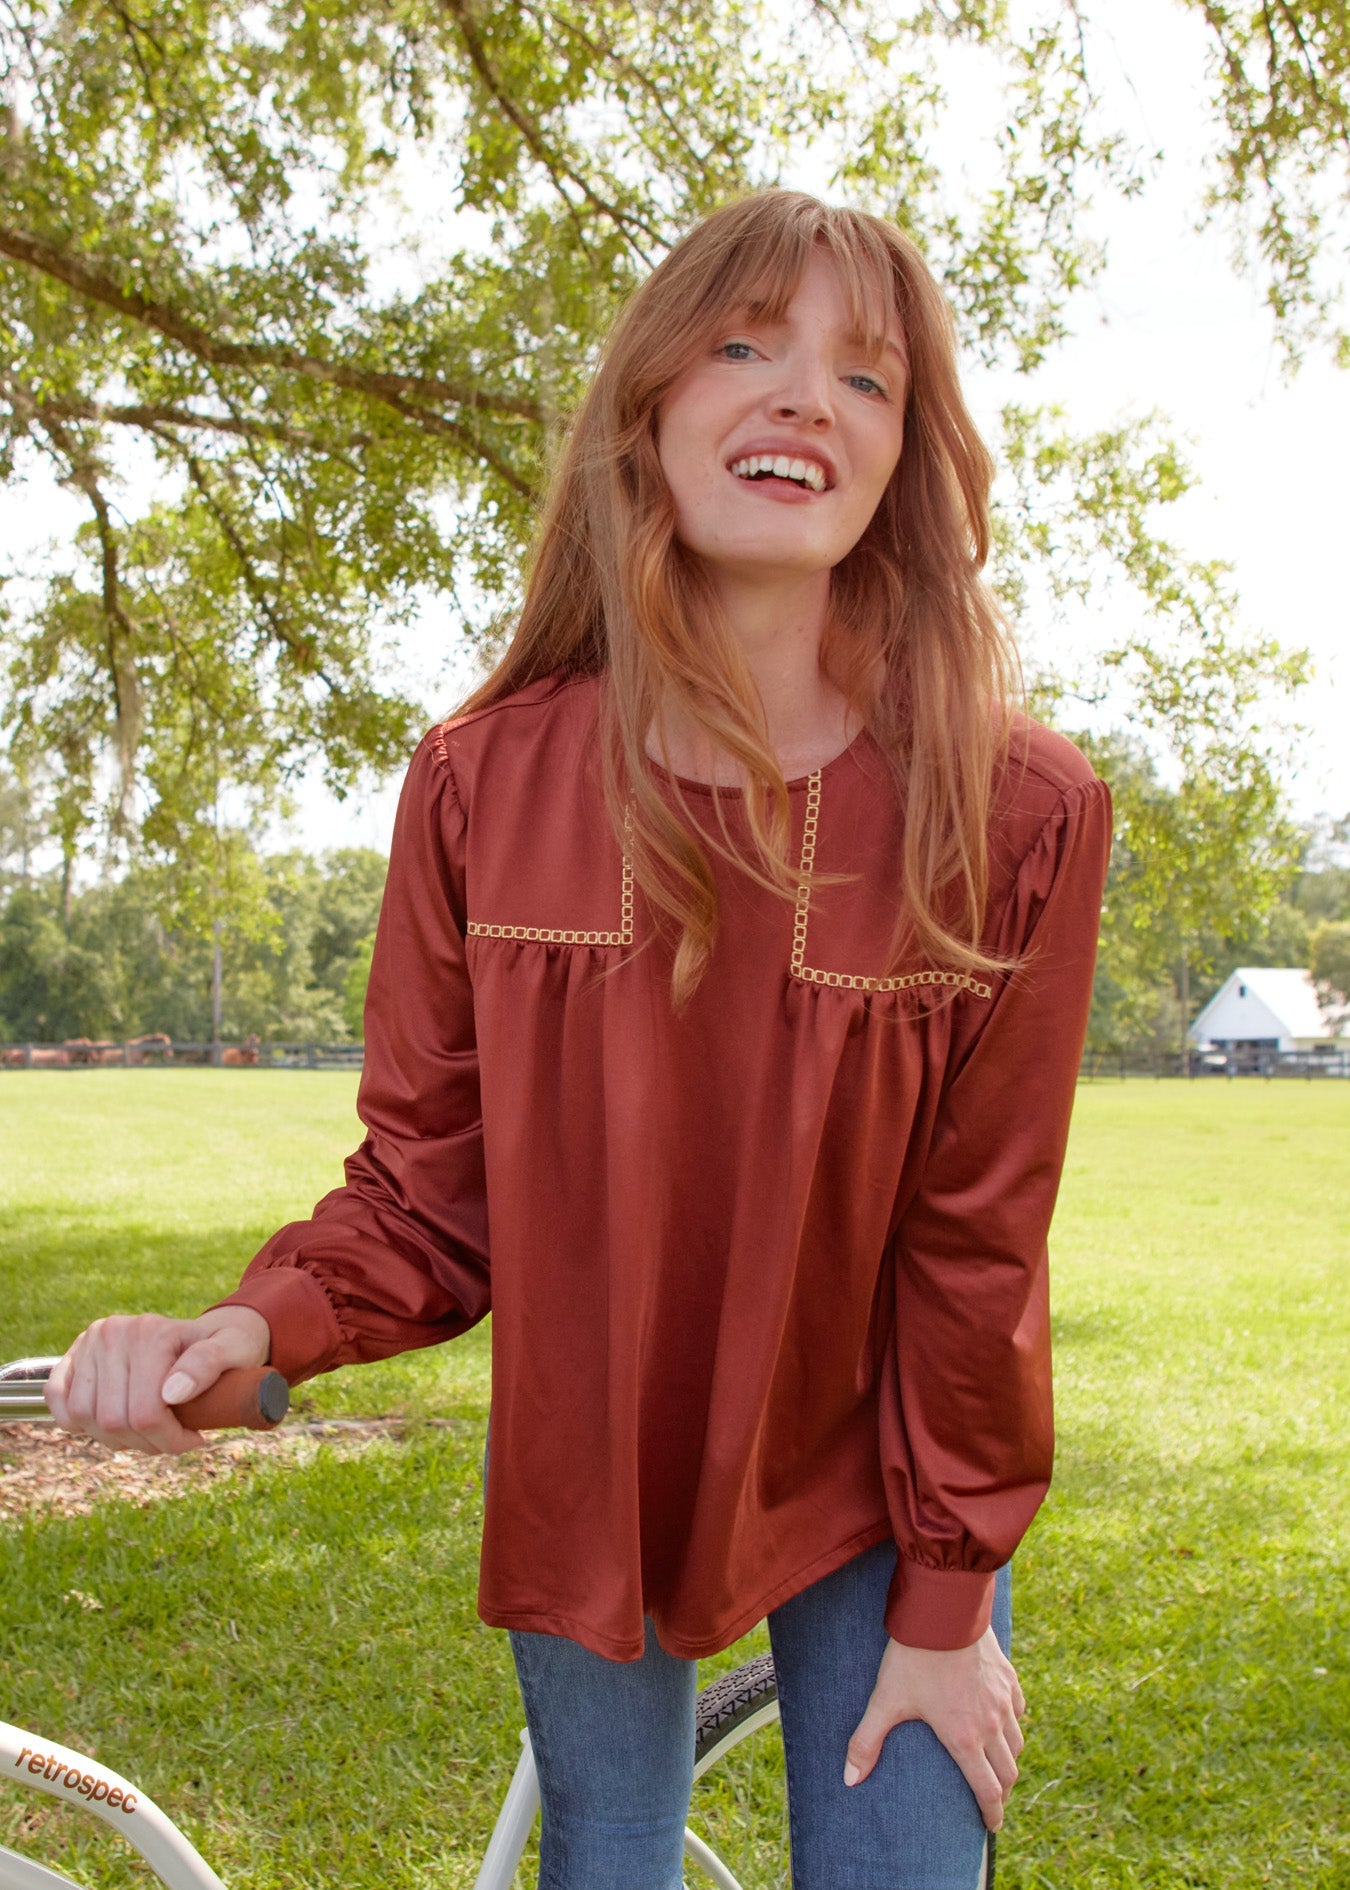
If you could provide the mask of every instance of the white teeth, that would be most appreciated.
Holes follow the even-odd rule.
[[[752,455],[733,463],[730,469],[736,477],[751,478],[760,473],[768,473],[781,478],[789,478],[817,492],[824,492],[827,484],[825,473],[817,463],[800,459],[792,459],[784,455]]]

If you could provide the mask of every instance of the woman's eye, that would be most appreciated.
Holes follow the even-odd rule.
[[[717,352],[728,359],[742,360],[752,358],[756,352],[751,345],[740,341],[731,341],[721,344]]]
[[[861,385],[865,391],[869,391],[886,397],[886,388],[871,376],[859,374],[848,377],[852,385]]]

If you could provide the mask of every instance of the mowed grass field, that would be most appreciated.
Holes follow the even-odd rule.
[[[1243,1890],[1259,1884],[1350,1888],[1350,1505],[1346,1499],[1350,1352],[1350,1084],[1136,1083],[1082,1086],[1053,1248],[1059,1454],[1055,1485],[1014,1566],[1015,1660],[1031,1705],[1022,1773],[1000,1850],[999,1890]],[[0,1525],[0,1715],[88,1752],[136,1778],[181,1822],[233,1890],[467,1890],[515,1757],[520,1720],[506,1639],[474,1616],[481,1446],[489,1392],[485,1332],[450,1346],[304,1386],[299,1403],[332,1415],[408,1414],[407,1438],[348,1456],[323,1447],[301,1464],[257,1462],[208,1488],[142,1509],[106,1502],[85,1518]],[[93,1070],[0,1078],[0,1356],[59,1349],[98,1312],[143,1307],[189,1314],[230,1286],[260,1240],[334,1184],[357,1132],[349,1074]],[[100,1825],[7,1786],[0,1794],[0,1836],[91,1885],[128,1887],[146,1878]],[[734,1783],[756,1816],[739,1865],[748,1887],[787,1882],[772,1749]],[[702,1809],[726,1825],[738,1809],[726,1792]],[[708,1671],[764,1643],[752,1635]]]

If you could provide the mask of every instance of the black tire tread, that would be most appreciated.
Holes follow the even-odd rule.
[[[696,1705],[695,1762],[701,1760],[708,1750],[734,1729],[746,1718],[777,1699],[776,1677],[771,1653],[764,1653],[705,1686],[699,1693]]]

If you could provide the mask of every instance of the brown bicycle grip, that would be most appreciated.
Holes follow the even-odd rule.
[[[236,1427],[257,1430],[271,1430],[285,1417],[289,1404],[289,1386],[281,1373],[269,1367],[230,1368],[211,1386],[195,1397],[170,1407],[185,1427],[201,1431]]]

